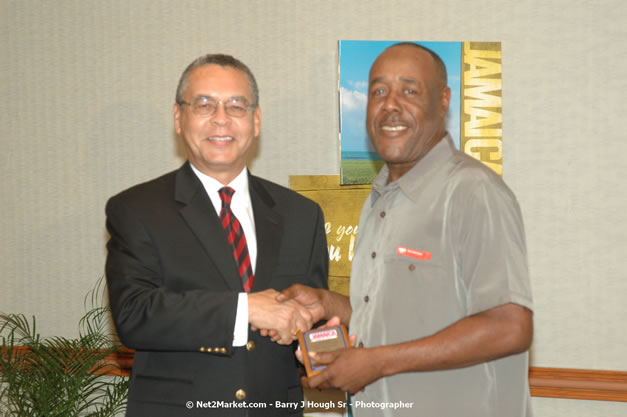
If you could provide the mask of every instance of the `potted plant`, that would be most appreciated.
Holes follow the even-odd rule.
[[[57,336],[44,338],[37,332],[35,316],[30,321],[22,314],[0,314],[0,417],[38,416],[55,417],[114,417],[125,408],[128,386],[128,377],[115,375],[116,364],[107,358],[120,349],[107,329],[109,310],[96,301],[103,296],[102,278],[85,298],[86,310],[89,300],[91,306],[79,322],[79,337],[73,339]]]

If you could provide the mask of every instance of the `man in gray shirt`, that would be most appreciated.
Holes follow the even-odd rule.
[[[358,348],[314,355],[314,360],[328,366],[322,373],[302,380],[305,386],[320,388],[339,388],[352,394],[352,408],[354,416],[473,416],[480,417],[529,416],[528,353],[532,338],[532,306],[524,232],[520,210],[515,197],[499,176],[479,162],[455,149],[444,123],[450,99],[445,65],[436,53],[419,45],[404,43],[391,46],[376,59],[370,71],[366,126],[372,143],[386,163],[373,182],[373,189],[362,210],[351,275],[350,298],[326,291],[296,285],[279,295],[280,300],[294,298],[309,308],[314,317],[349,324]]]

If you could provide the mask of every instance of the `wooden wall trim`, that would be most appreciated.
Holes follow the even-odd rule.
[[[529,381],[532,396],[558,398],[627,402],[627,372],[574,369],[556,368],[532,367],[529,374]]]
[[[532,367],[529,370],[529,380],[531,395],[537,397],[609,401],[627,402],[627,372],[560,368]],[[121,350],[107,357],[106,359],[110,364],[107,374],[112,375],[129,376],[132,367],[134,356],[134,350]]]
[[[529,379],[531,395],[537,397],[543,397],[573,399],[627,402],[627,372],[574,369],[535,367],[531,367],[529,371]],[[118,375],[130,375],[133,358],[133,351],[128,350],[119,352],[111,357],[112,362],[118,363],[119,368]]]

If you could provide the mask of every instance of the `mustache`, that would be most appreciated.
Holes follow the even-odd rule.
[[[406,121],[401,117],[397,114],[391,114],[389,115],[384,117],[378,120],[377,122],[379,125],[384,124],[398,124],[399,122],[406,125]]]

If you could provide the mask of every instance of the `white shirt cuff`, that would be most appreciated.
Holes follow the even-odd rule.
[[[233,347],[244,346],[248,341],[248,302],[247,293],[243,292],[238,294],[238,300],[235,324],[234,328]]]

